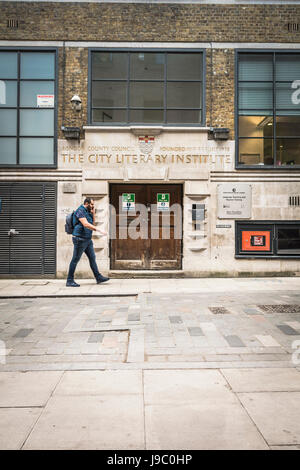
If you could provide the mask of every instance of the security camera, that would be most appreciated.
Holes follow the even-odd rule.
[[[79,96],[78,95],[74,95],[71,99],[71,103],[74,110],[79,111],[80,111],[82,106],[82,102]]]

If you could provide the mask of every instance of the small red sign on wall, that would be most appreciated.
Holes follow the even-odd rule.
[[[270,231],[254,231],[242,231],[242,251],[271,251],[271,235]]]
[[[252,235],[251,238],[251,246],[264,246],[265,248],[265,236],[263,235]]]

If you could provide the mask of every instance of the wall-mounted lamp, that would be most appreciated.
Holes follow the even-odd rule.
[[[210,128],[210,134],[213,138],[215,140],[222,140],[222,141],[230,139],[229,138],[229,129],[227,128],[212,128],[214,127]]]
[[[78,95],[74,95],[71,99],[72,108],[77,111],[81,111],[82,106],[82,102],[79,96]]]

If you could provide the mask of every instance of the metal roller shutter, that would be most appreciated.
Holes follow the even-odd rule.
[[[9,273],[9,251],[10,239],[8,236],[8,232],[10,228],[10,185],[6,184],[1,184],[0,187],[1,211],[0,214],[0,274],[5,274]]]
[[[56,185],[50,183],[44,185],[44,250],[43,254],[44,258],[44,274],[55,274],[56,270]]]
[[[0,185],[0,194],[5,194],[8,202],[9,211],[6,211],[3,218],[5,230],[0,229],[0,239],[3,243],[4,248],[0,251],[1,263],[3,257],[4,265],[1,269],[1,274],[22,275],[34,275],[55,274],[56,242],[56,183],[12,183],[9,185]],[[9,229],[14,229],[18,233],[9,237],[8,234]]]

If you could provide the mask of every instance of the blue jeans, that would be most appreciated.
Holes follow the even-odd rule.
[[[74,247],[72,260],[71,260],[68,273],[67,282],[71,282],[74,281],[74,275],[77,265],[80,260],[83,253],[85,253],[89,260],[90,266],[92,270],[96,280],[98,280],[101,276],[98,270],[95,253],[92,240],[73,236],[72,239]]]

